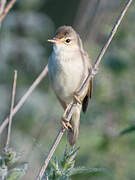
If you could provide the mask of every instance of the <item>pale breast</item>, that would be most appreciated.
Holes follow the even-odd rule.
[[[85,63],[86,62],[81,59],[76,59],[76,57],[69,59],[64,59],[54,58],[57,56],[54,56],[53,53],[49,60],[48,66],[49,72],[49,76],[52,87],[56,94],[58,96],[64,101],[67,103],[71,102],[72,98],[73,98],[73,94],[80,86],[88,73],[88,68]]]

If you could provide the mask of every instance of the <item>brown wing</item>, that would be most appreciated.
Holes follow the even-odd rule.
[[[83,100],[82,105],[82,109],[84,113],[86,112],[88,105],[90,97],[91,99],[92,93],[93,79],[92,77],[91,80],[90,79],[88,90],[86,95]]]
[[[93,79],[92,77],[91,80],[90,79],[89,84],[86,96],[84,98],[82,104],[82,109],[84,113],[86,112],[88,105],[90,97],[91,99],[92,93]],[[91,71],[92,67],[91,60],[88,55],[87,52],[83,51],[80,53],[83,55],[83,59],[87,65],[87,66],[89,70],[89,73]]]

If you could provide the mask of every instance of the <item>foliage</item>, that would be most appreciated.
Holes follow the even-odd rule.
[[[3,152],[3,156],[0,157],[0,177],[4,180],[20,180],[22,176],[23,177],[26,173],[27,167],[27,163],[17,163],[20,161],[18,161],[20,157],[16,152],[11,149],[7,149]]]
[[[81,176],[85,177],[87,175],[88,177],[93,176],[99,175],[105,171],[105,169],[99,168],[90,168],[90,169],[83,167],[74,167],[75,165],[75,159],[78,152],[79,148],[76,149],[72,148],[68,151],[67,147],[66,147],[61,161],[59,161],[56,157],[53,161],[52,159],[47,170],[47,172],[44,177],[45,180],[49,179],[50,180],[71,180],[72,177],[78,177],[78,175]]]

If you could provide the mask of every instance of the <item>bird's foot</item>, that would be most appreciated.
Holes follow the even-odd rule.
[[[64,117],[62,117],[61,124],[66,130],[71,129],[72,131],[72,126],[70,122]]]
[[[77,93],[75,91],[73,95],[73,96],[75,100],[77,103],[82,104],[82,102],[80,98],[79,98]]]

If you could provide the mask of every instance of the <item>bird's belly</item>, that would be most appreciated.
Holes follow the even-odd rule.
[[[55,80],[53,84],[53,88],[54,88],[56,94],[63,100],[68,103],[72,100],[73,94],[77,88],[79,83],[78,82],[78,78],[77,80],[76,76],[70,74],[70,72],[67,73],[67,74],[64,72],[60,72],[62,73],[58,73],[55,78]]]
[[[71,102],[73,98],[73,94],[79,87],[84,75],[84,71],[83,67],[81,63],[80,64],[76,61],[72,62],[74,61],[68,62],[65,61],[61,62],[56,62],[55,64],[51,64],[50,77],[52,87],[56,94],[58,96],[64,101],[67,103],[69,103]]]

